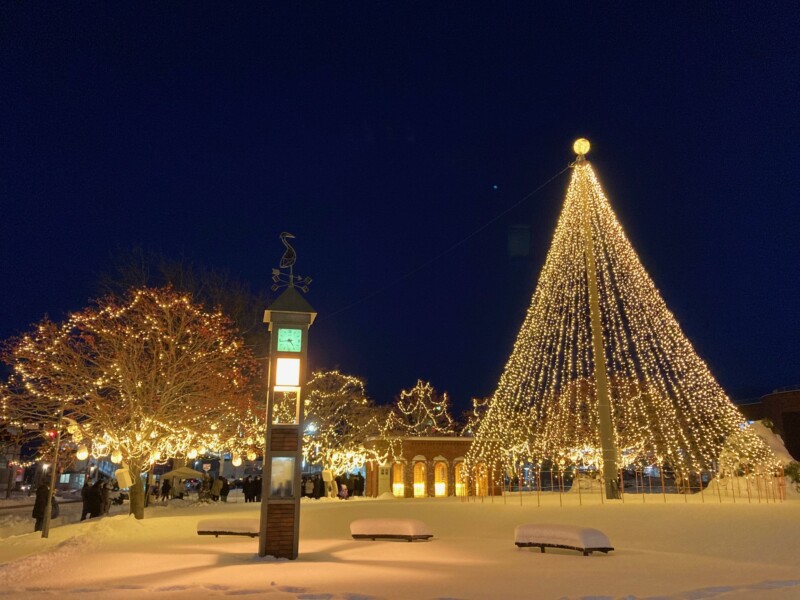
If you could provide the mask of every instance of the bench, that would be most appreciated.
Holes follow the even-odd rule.
[[[197,535],[213,535],[217,537],[224,535],[258,537],[260,528],[260,519],[206,519],[198,521],[197,526]]]
[[[585,557],[596,551],[605,553],[614,550],[607,536],[599,530],[568,525],[550,524],[527,524],[518,526],[515,530],[515,544],[519,547],[539,547],[544,554],[546,547],[570,549],[582,552]]]
[[[427,540],[434,537],[429,528],[423,521],[412,519],[360,519],[350,522],[350,531],[353,539],[370,539],[374,541],[378,538],[385,539],[401,539],[411,542],[415,540]]]

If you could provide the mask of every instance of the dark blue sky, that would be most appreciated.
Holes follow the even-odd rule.
[[[568,172],[448,255],[397,283],[400,277],[471,233],[566,166],[574,137],[585,135],[594,143],[590,157],[627,233],[685,331],[729,393],[738,400],[800,381],[800,226],[798,152],[800,133],[800,9],[792,2],[620,5],[573,3],[543,12],[531,3],[224,3],[50,4],[29,2],[0,4],[0,338],[13,335],[48,313],[57,319],[97,294],[97,274],[107,270],[111,253],[137,244],[230,272],[257,288],[265,288],[282,251],[277,235],[285,229],[297,235],[298,271],[314,278],[309,300],[321,314],[312,331],[312,366],[340,368],[367,378],[370,394],[384,402],[422,376],[466,405],[471,395],[490,395],[503,368],[538,277],[568,182]],[[517,224],[531,227],[530,254],[513,260],[507,250],[509,229]],[[396,284],[343,312],[335,312],[389,284]]]

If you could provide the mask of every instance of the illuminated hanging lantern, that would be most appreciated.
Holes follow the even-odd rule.
[[[246,456],[249,461],[253,461],[255,460],[257,456],[255,451],[251,450],[249,451],[248,451]]]
[[[242,465],[242,459],[240,455],[238,454],[234,454],[232,458],[232,464],[234,467],[238,467]]]
[[[122,462],[122,455],[121,451],[117,449],[118,450],[115,450],[111,453],[110,458],[111,462],[115,464],[118,464]]]
[[[153,453],[152,458],[152,462],[153,462],[161,460],[161,452],[159,451],[157,451]]]
[[[77,449],[76,456],[77,459],[82,461],[87,459],[89,455],[89,453],[88,449],[86,445],[82,445]]]
[[[192,448],[187,452],[187,457],[190,459],[195,459],[198,455],[198,451],[196,448]]]

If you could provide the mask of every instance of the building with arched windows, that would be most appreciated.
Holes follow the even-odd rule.
[[[366,464],[365,496],[377,497],[388,492],[399,498],[419,498],[475,495],[479,496],[500,495],[502,490],[500,485],[495,485],[487,469],[478,464],[474,477],[468,478],[464,469],[464,459],[473,441],[472,437],[406,437],[401,439],[399,455],[389,458],[385,464],[371,459]],[[378,447],[383,441],[375,439],[368,442],[367,446]]]

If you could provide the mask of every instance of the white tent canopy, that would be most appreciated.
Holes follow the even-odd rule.
[[[190,468],[185,466],[173,470],[165,473],[161,475],[162,479],[175,477],[185,479],[201,479],[204,477],[204,473]]]

